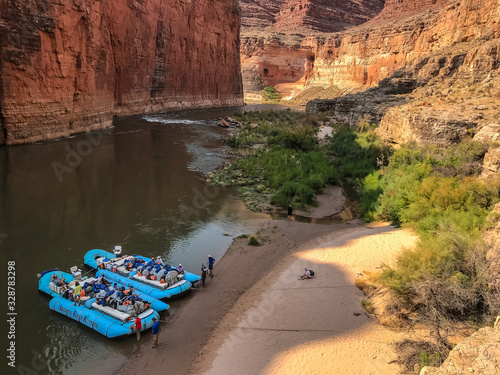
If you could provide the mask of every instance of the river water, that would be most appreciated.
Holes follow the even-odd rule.
[[[16,370],[4,365],[9,373],[32,374],[109,374],[119,369],[138,348],[134,336],[112,341],[70,319],[49,310],[48,299],[37,292],[37,273],[56,267],[67,272],[73,264],[83,269],[83,253],[94,248],[112,249],[116,245],[122,245],[126,253],[139,253],[148,256],[160,255],[172,264],[180,264],[196,273],[210,252],[219,260],[228,248],[234,236],[255,231],[260,221],[269,217],[263,214],[254,213],[245,208],[235,189],[211,187],[205,184],[203,174],[223,164],[225,160],[222,138],[227,130],[217,127],[217,118],[227,116],[237,111],[270,108],[270,106],[247,106],[242,108],[186,111],[173,113],[117,118],[112,129],[48,143],[0,148],[0,248],[5,281],[8,261],[15,261],[16,275],[15,334]],[[2,282],[1,300],[7,312],[6,283]],[[2,338],[5,347],[10,345],[4,323]]]

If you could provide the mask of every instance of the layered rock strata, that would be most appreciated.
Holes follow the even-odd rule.
[[[266,86],[278,86],[284,97],[291,97],[296,95],[303,89],[309,74],[313,70],[317,47],[324,39],[324,33],[343,30],[349,27],[363,23],[375,17],[383,8],[384,0],[355,0],[341,1],[305,0],[281,0],[273,2],[266,0],[241,0],[242,15],[241,58],[245,93],[247,97],[256,93]],[[310,38],[311,35],[318,35],[314,38]]]
[[[445,7],[432,21],[420,24],[423,26],[413,33],[412,42],[413,49],[403,54],[406,63],[389,77],[380,81],[377,87],[349,99],[350,106],[346,105],[346,100],[342,98],[320,102],[313,102],[308,105],[309,110],[325,110],[329,107],[338,111],[339,103],[342,103],[342,112],[349,113],[350,125],[356,125],[360,116],[369,113],[374,122],[381,124],[378,131],[383,138],[392,143],[405,143],[411,141],[446,144],[456,142],[466,137],[474,136],[483,141],[494,140],[496,136],[485,129],[493,129],[498,121],[498,110],[500,106],[500,4],[494,4],[488,0],[473,1],[464,0]],[[386,91],[388,87],[406,88],[396,94],[406,94],[400,100],[406,100],[406,104],[398,104],[391,95],[395,92]],[[400,56],[404,43],[400,45],[393,40],[387,39],[394,53],[389,54],[387,58]],[[377,103],[366,99],[367,94],[377,97],[377,101],[394,103],[381,108]],[[344,85],[355,84],[355,80],[345,77]],[[369,74],[364,77],[375,77]]]
[[[321,32],[331,32],[343,30],[348,27],[366,22],[376,16],[384,8],[384,0],[241,0],[240,4],[242,12],[242,31],[246,34],[257,33],[263,28],[271,28],[267,30],[281,31],[287,33],[296,33],[297,29],[309,31],[313,30]],[[258,27],[252,31],[252,27]]]
[[[17,1],[7,0],[0,3],[0,143],[12,144],[47,140],[89,130],[110,127],[114,115],[126,115],[192,107],[232,106],[242,104],[242,89],[239,55],[239,8],[236,0],[209,1],[205,0],[179,2],[172,0],[119,0],[111,2],[92,0]]]

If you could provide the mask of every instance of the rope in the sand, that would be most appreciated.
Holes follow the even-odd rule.
[[[271,291],[292,290],[302,290],[309,289],[307,290],[318,289],[325,289],[346,288],[358,288],[354,285],[346,285],[342,286],[333,286],[311,287],[302,287],[280,288],[271,288],[261,289],[261,291],[268,291],[273,290]],[[194,290],[198,291],[202,290],[205,291],[220,291],[224,292],[231,291],[249,291],[250,289],[251,288],[241,289],[213,289],[207,288],[199,287]]]
[[[251,330],[258,331],[265,331],[288,332],[292,332],[296,333],[307,332],[336,332],[349,333],[356,332],[356,330],[329,329],[280,329],[251,327],[229,326],[224,326],[224,328],[239,329]],[[357,337],[348,337],[355,339],[363,341],[378,343],[388,345],[393,345],[394,342],[390,343],[374,340]],[[378,332],[384,332],[382,331],[375,331]]]
[[[237,329],[255,330],[272,331],[295,332],[340,332],[347,333],[358,332],[360,329],[354,329],[348,330],[344,329],[285,329],[275,328],[277,329],[269,328],[247,327],[224,325],[224,328]],[[370,329],[371,332],[380,333],[386,333],[391,331],[386,330],[374,329]],[[217,328],[219,325],[207,324],[202,325],[213,328]]]

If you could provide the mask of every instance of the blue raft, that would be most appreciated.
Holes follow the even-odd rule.
[[[52,275],[55,274],[60,279],[65,278],[66,283],[70,283],[75,279],[71,274],[61,271],[54,271],[52,270],[41,274],[43,274],[39,281],[39,291],[43,294],[51,298],[57,297],[61,297],[61,294],[57,293],[57,291],[50,288],[50,284]],[[168,304],[154,297],[149,294],[136,290],[135,293],[141,299],[150,303],[152,309],[158,312],[162,312],[167,311],[170,307]],[[130,283],[128,279],[125,279],[126,282],[120,282],[117,280],[112,280],[118,284],[118,287],[123,286],[127,289],[130,285],[135,286]],[[93,280],[93,278],[88,278],[79,282],[83,285],[85,282],[89,282]],[[109,278],[105,276],[106,279],[111,281]]]
[[[100,270],[96,272],[96,276],[103,276],[107,279],[119,283],[125,283],[126,285],[133,286],[136,290],[148,295],[156,299],[161,300],[167,299],[173,297],[171,296],[179,295],[188,291],[192,288],[192,284],[188,281],[185,280],[182,282],[177,283],[170,287],[163,290],[150,285],[144,283],[118,274],[110,271],[104,270]]]
[[[128,283],[138,290],[155,298],[160,299],[165,299],[180,295],[189,291],[192,287],[192,283],[201,280],[201,277],[192,273],[185,271],[180,281],[173,280],[171,285],[163,284],[156,280],[149,280],[142,276],[138,275],[136,270],[128,271],[125,266],[125,261],[130,258],[138,258],[142,259],[146,262],[150,262],[152,259],[137,255],[117,258],[112,254],[103,250],[96,249],[86,252],[84,259],[84,263],[91,268],[99,269],[98,275],[105,275],[106,278],[121,283]]]
[[[100,307],[103,311],[95,310],[98,308],[95,299],[89,299],[81,306],[74,305],[72,301],[64,298],[59,294],[50,287],[51,277],[54,273],[60,278],[65,277],[67,282],[73,281],[73,276],[60,271],[45,273],[39,282],[39,291],[53,298],[49,302],[50,309],[77,321],[109,338],[115,338],[129,335],[137,331],[132,327],[134,323],[134,319],[127,314],[116,311],[110,307]],[[137,316],[141,319],[142,325],[141,332],[151,328],[153,324],[153,318],[159,319],[159,313],[150,308]]]
[[[86,302],[84,306],[76,306],[71,301],[61,297],[54,297],[49,303],[50,309],[77,321],[109,338],[115,338],[129,335],[137,331],[132,327],[134,320],[124,322],[118,319],[108,316],[101,312],[86,306],[94,303],[94,299]],[[141,318],[142,326],[141,331],[151,328],[153,324],[153,318],[159,319],[159,314],[151,308],[138,316]]]
[[[98,249],[94,249],[87,252],[84,257],[84,264],[92,268],[96,269],[100,268],[97,260],[101,258],[110,260],[115,258],[115,255],[111,253],[104,250]],[[201,281],[201,276],[184,270],[184,279],[194,284],[195,283]],[[144,260],[147,262],[151,261],[151,258],[146,257],[134,254],[133,256]]]

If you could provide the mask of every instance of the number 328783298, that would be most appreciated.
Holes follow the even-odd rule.
[[[8,293],[8,307],[9,311],[14,311],[15,309],[15,261],[9,261],[8,264],[8,273],[7,277]]]

